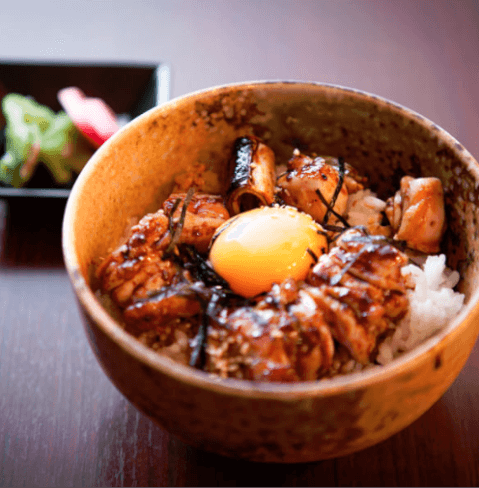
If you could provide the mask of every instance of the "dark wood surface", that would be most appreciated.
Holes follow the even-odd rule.
[[[102,372],[88,344],[61,256],[61,226],[64,204],[63,200],[0,200],[0,486],[479,486],[479,343],[456,381],[439,401],[411,426],[375,447],[338,459],[298,465],[264,465],[223,458],[188,447],[148,420],[124,399]],[[376,93],[413,108],[451,132],[478,158],[479,154],[479,3],[475,0],[315,2],[226,0],[219,2],[183,2],[121,2],[113,9],[109,2],[67,2],[7,3],[0,14],[0,55],[8,58],[89,57],[170,60],[173,74],[172,96],[219,83],[267,78],[311,79],[350,86]]]
[[[155,425],[126,401],[107,379],[90,350],[62,260],[60,232],[64,201],[18,200],[2,202],[0,215],[2,251],[0,274],[0,301],[2,312],[0,320],[0,486],[337,486],[477,486],[479,482],[479,417],[477,403],[479,396],[479,345],[474,351],[465,368],[449,390],[430,410],[408,428],[379,445],[343,458],[299,465],[279,465],[257,464],[224,458],[189,447]]]

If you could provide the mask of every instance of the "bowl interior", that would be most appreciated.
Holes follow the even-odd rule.
[[[466,296],[469,311],[476,303],[479,274],[479,258],[477,254],[479,165],[458,142],[443,130],[414,112],[378,97],[346,88],[312,83],[290,82],[260,82],[214,88],[177,99],[153,109],[137,118],[120,131],[98,150],[79,177],[68,202],[64,225],[64,246],[65,260],[81,303],[92,310],[99,306],[93,293],[96,287],[94,272],[99,259],[115,247],[133,221],[150,211],[155,211],[171,191],[174,177],[200,162],[219,175],[215,190],[224,192],[228,186],[227,167],[233,141],[243,134],[253,134],[262,138],[275,152],[278,164],[286,163],[295,147],[309,154],[340,156],[370,178],[373,189],[382,197],[393,196],[403,175],[440,177],[444,185],[448,226],[443,246],[450,267],[457,269],[461,275],[460,289]],[[99,322],[106,322],[102,314]]]

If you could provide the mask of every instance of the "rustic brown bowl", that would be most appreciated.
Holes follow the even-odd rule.
[[[316,83],[288,82],[256,82],[212,88],[170,101],[138,117],[108,141],[91,159],[75,184],[65,212],[63,238],[65,263],[84,317],[87,335],[101,366],[118,389],[147,416],[189,444],[221,454],[258,461],[299,462],[342,456],[382,441],[414,421],[437,401],[458,375],[468,357],[479,332],[479,255],[478,250],[479,191],[479,164],[451,135],[421,116],[394,103],[360,91]],[[170,191],[174,175],[189,168],[193,163],[202,162],[217,171],[222,182],[226,186],[225,168],[234,138],[249,132],[264,138],[282,162],[289,158],[294,147],[320,154],[341,155],[368,174],[380,195],[391,194],[403,174],[438,176],[444,183],[449,227],[444,245],[449,265],[461,271],[460,288],[468,300],[463,312],[443,331],[389,365],[329,380],[294,384],[271,384],[219,379],[160,356],[129,335],[102,306],[95,294],[94,266],[97,259],[115,247],[131,220],[157,208]]]

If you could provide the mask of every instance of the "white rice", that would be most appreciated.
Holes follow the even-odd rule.
[[[370,230],[373,233],[380,233],[381,223],[383,217],[382,213],[386,207],[386,203],[382,200],[376,197],[374,193],[369,190],[362,190],[350,195],[348,199],[348,203],[346,212],[348,223],[352,226],[363,226]]]
[[[428,256],[422,268],[411,264],[402,268],[403,275],[409,275],[415,285],[414,289],[408,291],[409,305],[409,310],[407,314],[398,325],[393,335],[389,337],[380,345],[377,360],[380,364],[387,364],[401,353],[412,349],[447,325],[459,312],[464,303],[464,295],[452,289],[459,282],[459,273],[446,268],[446,259],[445,254]]]

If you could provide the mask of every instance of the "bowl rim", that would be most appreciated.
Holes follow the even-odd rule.
[[[74,252],[75,246],[73,219],[75,208],[81,197],[81,189],[87,182],[97,162],[101,161],[103,153],[107,151],[124,132],[132,130],[145,119],[158,116],[162,113],[190,100],[213,93],[236,89],[251,89],[271,86],[294,85],[298,88],[304,88],[337,91],[364,99],[370,99],[397,112],[434,132],[438,139],[447,144],[479,182],[479,164],[467,150],[449,133],[422,115],[393,101],[365,91],[339,85],[313,81],[291,80],[259,80],[226,84],[199,90],[174,98],[143,113],[123,127],[98,149],[77,178],[66,204],[62,228],[62,247],[66,270],[80,306],[102,332],[121,349],[139,362],[157,372],[194,387],[215,391],[224,394],[253,398],[290,400],[321,395],[326,397],[349,391],[361,389],[374,384],[383,383],[400,374],[406,375],[413,372],[417,363],[427,360],[431,351],[440,352],[447,341],[452,341],[461,333],[462,329],[471,325],[469,318],[474,312],[479,313],[479,289],[472,293],[459,315],[444,328],[421,344],[384,366],[374,366],[361,371],[326,379],[293,383],[279,383],[223,378],[179,363],[154,351],[125,330],[113,319],[102,305],[99,299],[83,277],[77,257]]]

